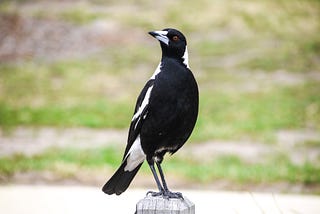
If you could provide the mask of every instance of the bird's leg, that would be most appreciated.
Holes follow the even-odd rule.
[[[163,192],[164,191],[163,187],[162,187],[159,179],[154,166],[153,164],[151,165],[150,166],[150,167],[154,177],[157,184],[157,186],[160,192]]]
[[[165,180],[163,171],[159,162],[156,162],[156,164],[158,168],[158,169],[161,179],[164,191],[169,191],[169,189],[168,188]]]
[[[153,196],[156,196],[163,195],[164,191],[164,189],[161,185],[160,181],[157,174],[153,163],[149,163],[149,165],[155,180],[158,188],[159,190],[159,192],[148,191],[147,194],[147,195],[150,194]]]
[[[179,192],[173,192],[169,191],[168,186],[167,188],[167,184],[165,180],[163,171],[161,167],[161,164],[158,162],[156,162],[158,169],[161,179],[163,187],[163,196],[169,199],[170,198],[177,198],[184,199],[181,193]]]

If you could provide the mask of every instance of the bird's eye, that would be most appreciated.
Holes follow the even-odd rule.
[[[173,36],[172,39],[174,41],[178,41],[179,39],[179,37],[177,36]]]

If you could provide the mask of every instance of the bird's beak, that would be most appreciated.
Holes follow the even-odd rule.
[[[152,31],[148,33],[150,34],[150,35],[154,37],[161,42],[167,45],[168,47],[169,43],[169,38],[167,37],[168,31]]]

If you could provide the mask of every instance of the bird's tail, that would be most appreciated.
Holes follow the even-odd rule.
[[[120,167],[118,169],[105,185],[103,186],[102,191],[105,193],[110,195],[113,194],[119,195],[125,191],[128,187],[132,181],[136,174],[140,168],[142,164],[141,162],[137,167],[130,171],[125,170],[126,162],[126,158],[122,163]]]

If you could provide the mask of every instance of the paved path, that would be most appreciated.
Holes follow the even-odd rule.
[[[99,214],[109,214],[113,213],[122,214],[127,214],[134,213],[136,203],[145,196],[146,190],[131,189],[120,196],[108,196],[101,192],[99,187],[62,186],[20,186],[0,186],[0,213],[11,214],[44,214],[42,213],[51,214],[86,214],[90,213]],[[320,196],[291,195],[264,193],[234,192],[194,191],[196,190],[182,190],[183,194],[196,204],[196,214],[225,213],[242,213],[246,214],[255,213],[297,213],[316,214],[320,213]]]

